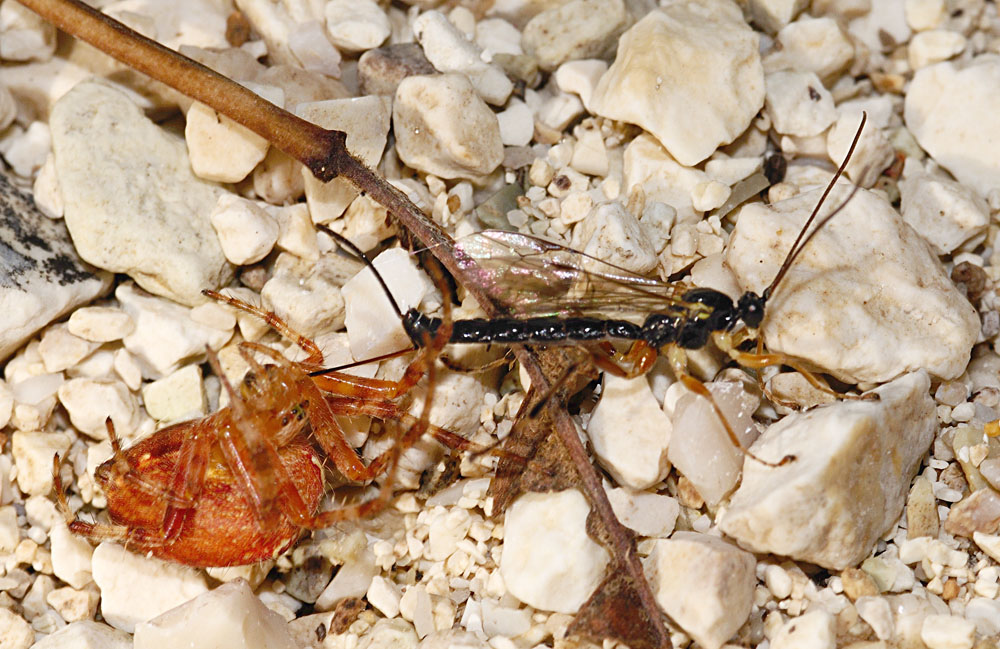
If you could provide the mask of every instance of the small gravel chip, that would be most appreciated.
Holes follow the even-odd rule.
[[[920,637],[929,649],[971,649],[974,643],[976,627],[975,623],[966,619],[950,615],[930,615],[924,621],[921,628]]]

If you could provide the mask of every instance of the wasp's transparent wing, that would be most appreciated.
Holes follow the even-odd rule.
[[[456,242],[457,251],[464,254],[467,259],[459,259],[480,285],[498,304],[505,306],[513,317],[569,317],[626,318],[630,316],[643,317],[653,312],[684,307],[681,297],[686,288],[641,276],[583,253],[540,238],[515,232],[488,230],[464,237]]]

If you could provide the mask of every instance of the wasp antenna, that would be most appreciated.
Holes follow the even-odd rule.
[[[820,223],[810,231],[811,226],[823,204],[844,172],[855,150],[864,129],[867,119],[867,113],[862,111],[862,118],[858,129],[843,161],[824,191],[819,200],[793,244],[773,281],[761,294],[766,300],[779,284],[796,258],[816,234],[830,219],[844,208],[858,190],[857,186],[850,194],[833,212],[822,219]]]
[[[323,224],[317,224],[319,228],[332,237],[339,245],[361,261],[372,271],[398,316],[402,320],[404,317],[402,311],[388,287],[387,283],[367,255],[354,244],[346,238]]]

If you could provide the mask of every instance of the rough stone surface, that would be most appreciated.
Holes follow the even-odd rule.
[[[922,367],[942,379],[955,378],[963,372],[980,328],[978,314],[954,286],[922,239],[910,228],[884,198],[861,189],[809,244],[768,301],[762,331],[768,349],[805,359],[847,382],[881,382]],[[820,191],[810,191],[771,206],[749,205],[742,210],[725,259],[736,274],[741,288],[759,293],[772,282],[792,242],[819,198]],[[847,187],[839,187],[828,198],[827,206],[841,206],[848,193]]]
[[[948,61],[917,70],[906,96],[904,114],[906,125],[922,148],[961,182],[974,188],[983,196],[1000,188],[1000,147],[996,146],[996,134],[1000,133],[1000,114],[994,108],[1000,101],[1000,55],[979,55],[962,68]]]
[[[492,172],[503,160],[503,147],[497,117],[477,94],[471,83],[462,75],[448,74],[436,76],[414,76],[404,79],[398,86],[393,107],[393,128],[397,139],[396,148],[401,159],[410,167],[445,178],[476,178]]]
[[[756,561],[752,555],[717,537],[693,532],[677,532],[669,539],[656,541],[643,564],[659,606],[687,633],[706,649],[719,649],[745,622],[751,610],[756,579],[754,572]]]
[[[899,184],[902,201],[901,209],[904,220],[916,230],[931,246],[938,255],[949,254],[966,242],[984,233],[989,222],[989,208],[985,201],[968,188],[946,178],[921,173],[908,177]]]
[[[716,0],[710,3],[680,2],[649,13],[621,37],[615,62],[600,81],[591,100],[591,109],[601,116],[637,124],[656,137],[677,161],[692,166],[707,158],[719,145],[729,143],[744,131],[764,103],[765,92],[763,71],[758,52],[758,37],[745,23],[738,7],[726,0]]]
[[[87,82],[78,85],[53,107],[51,123],[58,178],[65,202],[65,220],[80,255],[94,266],[131,275],[143,288],[187,305],[204,302],[201,289],[218,287],[230,280],[232,272],[207,218],[223,188],[196,178],[192,173],[183,142],[165,132],[142,115],[140,109],[123,93],[101,83]],[[94,165],[94,159],[102,159],[102,165]]]
[[[400,81],[408,76],[432,74],[436,72],[434,66],[428,61],[421,48],[417,43],[401,43],[366,51],[358,60],[358,76],[362,93],[366,95],[386,95],[393,96]]]
[[[618,37],[627,25],[628,15],[624,0],[573,0],[539,13],[525,26],[522,38],[522,45],[526,52],[536,57],[540,68],[550,71],[570,60],[603,58],[613,52]]]
[[[187,647],[191,649],[210,649],[216,647],[237,646],[249,649],[296,649],[298,645],[294,642],[284,619],[277,613],[269,609],[255,596],[248,583],[242,579],[236,579],[170,610],[147,622],[137,624],[134,637],[134,649],[167,649],[171,647]]]
[[[742,482],[720,523],[720,528],[746,548],[756,552],[776,554],[838,570],[853,566],[866,557],[882,534],[895,522],[901,512],[912,476],[930,445],[937,424],[933,401],[928,394],[930,380],[922,370],[902,377],[875,390],[879,400],[844,401],[787,417],[767,430],[750,450],[773,463],[790,454],[796,459],[779,467],[768,467],[747,458]]]
[[[774,129],[780,134],[804,137],[818,135],[828,128],[837,118],[837,114],[832,97],[815,74],[811,72],[780,71],[766,75],[766,101],[767,113],[771,116]]]
[[[4,306],[0,327],[0,360],[4,359],[38,331],[74,307],[85,303],[106,292],[110,286],[111,277],[108,273],[96,272],[80,260],[63,224],[47,218],[37,210],[29,197],[12,186],[5,174],[0,173],[0,297]]]
[[[132,649],[133,645],[132,638],[124,632],[101,623],[86,620],[74,622],[45,637],[34,645],[34,649]]]
[[[521,496],[507,510],[505,521],[505,542],[500,564],[500,570],[508,591],[520,600],[537,608],[565,613],[575,613],[601,581],[609,558],[606,550],[587,535],[586,522],[590,509],[585,497],[577,489],[550,493],[529,493]]]

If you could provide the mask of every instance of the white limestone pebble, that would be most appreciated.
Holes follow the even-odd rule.
[[[778,33],[776,39],[781,47],[774,50],[769,54],[764,64],[768,70],[789,69],[801,72],[813,72],[825,81],[830,81],[850,63],[854,56],[854,45],[835,18],[831,16],[824,16],[816,18],[805,16],[783,27]]]
[[[400,159],[412,168],[447,179],[458,178],[474,179],[490,173],[503,161],[503,144],[497,117],[477,94],[474,88],[465,76],[456,74],[432,76],[412,76],[401,81],[397,89],[393,106],[393,128],[397,139],[396,146]]]
[[[949,254],[966,242],[983,234],[989,223],[989,207],[983,199],[967,187],[943,177],[922,173],[906,176],[899,184],[903,219],[923,237],[939,256]]]
[[[822,608],[817,608],[797,617],[790,619],[783,624],[772,639],[770,645],[772,649],[834,649],[837,645],[836,623],[832,615]]]
[[[298,116],[324,128],[343,131],[347,133],[346,145],[349,151],[370,167],[375,167],[379,162],[386,144],[390,123],[390,111],[388,98],[377,96],[362,97],[309,102],[298,104],[295,111]],[[358,195],[358,189],[346,179],[335,179],[327,183],[322,183],[303,167],[302,172],[308,206],[314,222],[327,224],[339,218],[347,207]]]
[[[342,49],[350,52],[368,50],[379,46],[390,35],[391,25],[388,16],[374,0],[330,0],[324,7],[327,31],[333,44]]]
[[[216,349],[221,348],[232,335],[232,331],[223,331],[194,321],[190,316],[190,310],[174,303],[144,293],[129,283],[118,285],[115,295],[122,307],[135,323],[135,330],[123,339],[124,346],[140,365],[146,378],[160,378],[178,369],[182,360],[203,355],[206,346]]]
[[[274,263],[271,277],[261,289],[262,301],[283,319],[294,331],[310,337],[341,328],[344,322],[344,303],[340,286],[357,271],[358,264],[336,255],[325,255],[315,262],[304,260],[286,253],[280,253]],[[258,326],[238,317],[242,331]],[[266,325],[261,331],[267,331]]]
[[[37,14],[18,2],[7,2],[0,6],[0,59],[11,61],[49,60],[53,56],[56,46],[56,28]]]
[[[717,537],[695,532],[677,532],[669,539],[655,540],[648,556],[644,561],[644,569],[659,605],[685,632],[706,649],[719,649],[743,625],[751,611],[756,580],[755,572],[756,560],[752,555]]]
[[[71,314],[67,324],[69,332],[86,340],[97,342],[109,342],[121,339],[132,332],[135,326],[130,316],[119,308],[94,306],[78,308]]]
[[[60,616],[64,620],[68,622],[82,621],[93,618],[97,610],[99,595],[95,588],[79,590],[70,587],[56,588],[47,594],[45,600]]]
[[[766,109],[771,118],[775,131],[781,134],[803,137],[818,135],[827,129],[838,117],[832,97],[814,72],[779,71],[766,75]]]
[[[244,265],[256,263],[268,255],[277,241],[279,234],[279,224],[262,208],[255,203],[234,194],[222,194],[210,215],[210,221],[217,234],[224,254],[231,263],[238,265]]]
[[[894,524],[902,509],[910,482],[931,442],[937,425],[934,400],[927,394],[931,383],[926,372],[920,371],[902,377],[875,390],[879,400],[843,401],[787,417],[768,429],[751,450],[765,460],[776,462],[789,455],[795,458],[779,467],[769,467],[748,458],[744,464],[742,480],[718,526],[745,548],[755,552],[776,554],[838,570],[855,565],[867,556],[882,534]]]
[[[412,346],[400,320],[371,270],[366,268],[345,283],[342,289],[345,305],[345,323],[350,341],[351,353],[357,360],[369,358]],[[373,263],[387,283],[394,298],[403,312],[418,305],[423,298],[433,289],[430,279],[418,268],[413,258],[402,248],[389,249],[376,257]]]
[[[961,53],[966,48],[967,40],[961,33],[948,30],[929,30],[914,35],[908,46],[908,56],[911,67],[915,70],[949,59]]]
[[[10,506],[0,507],[0,553],[12,553],[17,545],[19,540],[19,532],[17,518],[17,513],[14,507]]]
[[[678,501],[669,496],[624,488],[606,489],[608,498],[617,518],[626,526],[642,536],[665,538],[673,531],[680,508]]]
[[[609,558],[607,551],[586,534],[586,520],[591,508],[583,494],[574,489],[557,492],[524,494],[507,509],[504,526],[504,543],[500,563],[500,571],[508,592],[519,600],[536,608],[563,613],[575,613],[590,596],[603,577]]]
[[[5,648],[16,649],[27,649],[33,645],[35,637],[34,631],[28,622],[7,607],[0,607],[0,637]]]
[[[372,580],[366,593],[366,597],[371,605],[386,617],[391,618],[396,617],[399,613],[401,594],[396,586],[390,581],[384,577],[380,576],[375,576]]]
[[[593,257],[638,274],[645,274],[655,269],[658,263],[655,247],[636,217],[631,214],[621,202],[614,201],[597,206],[574,230],[571,244],[573,248],[584,252]]]
[[[26,495],[43,495],[50,492],[52,485],[52,460],[55,453],[64,457],[72,441],[69,434],[60,432],[37,432],[15,431],[12,436],[11,451],[17,472],[16,478],[19,490]]]
[[[905,97],[904,114],[906,126],[920,145],[938,163],[952,173],[958,181],[973,188],[983,197],[1000,188],[1000,148],[994,144],[1000,135],[1000,114],[994,109],[1000,102],[1000,55],[979,55],[961,67],[949,61],[925,67],[916,72]]]
[[[701,170],[683,166],[654,138],[644,133],[633,140],[625,149],[623,160],[623,187],[626,194],[641,189],[648,202],[656,201],[672,207],[676,213],[676,222],[690,223],[701,218],[693,206],[692,197],[695,189],[699,184],[711,180],[710,176]]]
[[[518,101],[512,101],[510,106],[505,110],[497,114],[498,121],[502,143],[506,146],[526,146],[531,142],[534,131],[534,115],[524,102]]]
[[[207,287],[217,287],[229,281],[233,274],[207,218],[223,188],[199,179],[192,174],[183,143],[148,120],[126,94],[95,81],[76,85],[53,108],[50,122],[60,187],[65,200],[65,220],[81,258],[103,269],[127,273],[149,291],[189,305],[204,301],[200,291]]]
[[[209,181],[236,183],[243,180],[265,158],[269,145],[267,140],[240,124],[199,102],[193,102],[186,115],[185,139],[192,170],[196,176]],[[284,106],[284,90],[275,86],[244,82],[243,85],[264,99],[279,107]]]
[[[749,0],[747,6],[750,16],[754,22],[766,31],[772,34],[794,20],[799,13],[809,5],[808,0]]]
[[[926,646],[930,649],[970,649],[974,646],[976,626],[974,622],[955,615],[930,615],[924,621],[921,628],[920,636]]]
[[[704,500],[712,505],[719,503],[735,486],[739,478],[745,455],[732,442],[722,422],[708,401],[687,391],[680,383],[668,387],[664,408],[669,411],[673,428],[668,455],[669,460],[692,484]],[[721,381],[707,385],[715,401],[726,417],[726,421],[744,446],[752,443],[758,434],[751,417],[757,406],[757,400],[748,395],[739,382]]]
[[[706,5],[694,2],[679,2],[649,13],[620,38],[616,60],[601,79],[591,100],[591,109],[599,115],[636,124],[655,136],[673,157],[685,165],[692,166],[707,158],[719,145],[731,142],[745,130],[764,103],[765,89],[763,70],[758,52],[758,37],[746,24],[738,7],[731,3],[716,2]]]
[[[635,489],[644,489],[662,480],[670,470],[667,452],[672,430],[671,421],[659,406],[644,375],[630,380],[605,374],[601,398],[594,410],[587,428],[587,433],[599,462],[614,478],[618,484]]]
[[[427,59],[435,69],[443,73],[461,74],[467,78],[483,101],[493,105],[504,105],[513,90],[513,84],[498,65],[484,62],[482,52],[478,45],[470,41],[444,14],[435,10],[423,12],[414,22],[413,29],[415,37],[420,44]]]
[[[115,628],[131,633],[135,632],[136,626],[186,602],[209,590],[202,574],[190,568],[134,554],[114,543],[103,542],[95,549],[92,559],[92,571],[93,577],[101,592],[101,612],[105,620]]]
[[[53,574],[69,585],[76,589],[81,589],[92,581],[91,564],[93,549],[87,540],[70,532],[64,521],[60,521],[50,529]]]
[[[536,58],[541,69],[550,71],[571,60],[602,58],[613,50],[617,38],[627,26],[629,17],[624,0],[572,0],[555,6],[537,14],[523,27],[522,46],[526,52]]]
[[[99,344],[83,339],[71,333],[65,323],[59,323],[49,327],[42,336],[38,349],[47,372],[51,373],[60,372],[76,365],[98,348]]]
[[[88,620],[81,620],[69,624],[48,635],[33,645],[33,649],[132,649],[133,645],[132,638],[124,632],[104,624]]]
[[[163,378],[144,385],[142,391],[144,405],[149,415],[160,422],[173,422],[205,415],[207,404],[202,382],[201,369],[196,365],[187,365]]]
[[[249,649],[296,649],[298,645],[293,640],[285,619],[262,603],[244,579],[236,579],[196,597],[149,620],[136,623],[134,635],[134,649],[169,649],[182,646],[191,649],[209,649],[217,647],[237,646]]]
[[[603,75],[608,70],[608,65],[605,61],[597,59],[582,59],[567,62],[559,66],[553,75],[556,84],[562,92],[576,94],[586,108],[590,109],[590,102],[594,91]]]
[[[971,348],[979,335],[980,325],[976,312],[954,286],[922,239],[903,220],[887,201],[875,193],[860,189],[803,251],[768,302],[762,330],[767,349],[805,359],[847,382],[882,382],[918,368],[926,368],[932,375],[947,379],[958,377],[968,364]],[[759,293],[772,282],[791,244],[819,198],[820,190],[806,192],[767,207],[749,204],[742,209],[725,257],[743,289]],[[827,206],[841,206],[848,194],[849,188],[841,186],[831,193]]]
[[[71,379],[60,385],[58,392],[59,400],[66,409],[75,428],[81,432],[97,440],[103,440],[108,438],[105,421],[109,416],[112,420],[118,436],[127,438],[135,431],[141,420],[140,408],[135,396],[124,383],[115,379],[106,378],[94,379],[81,377]]]

